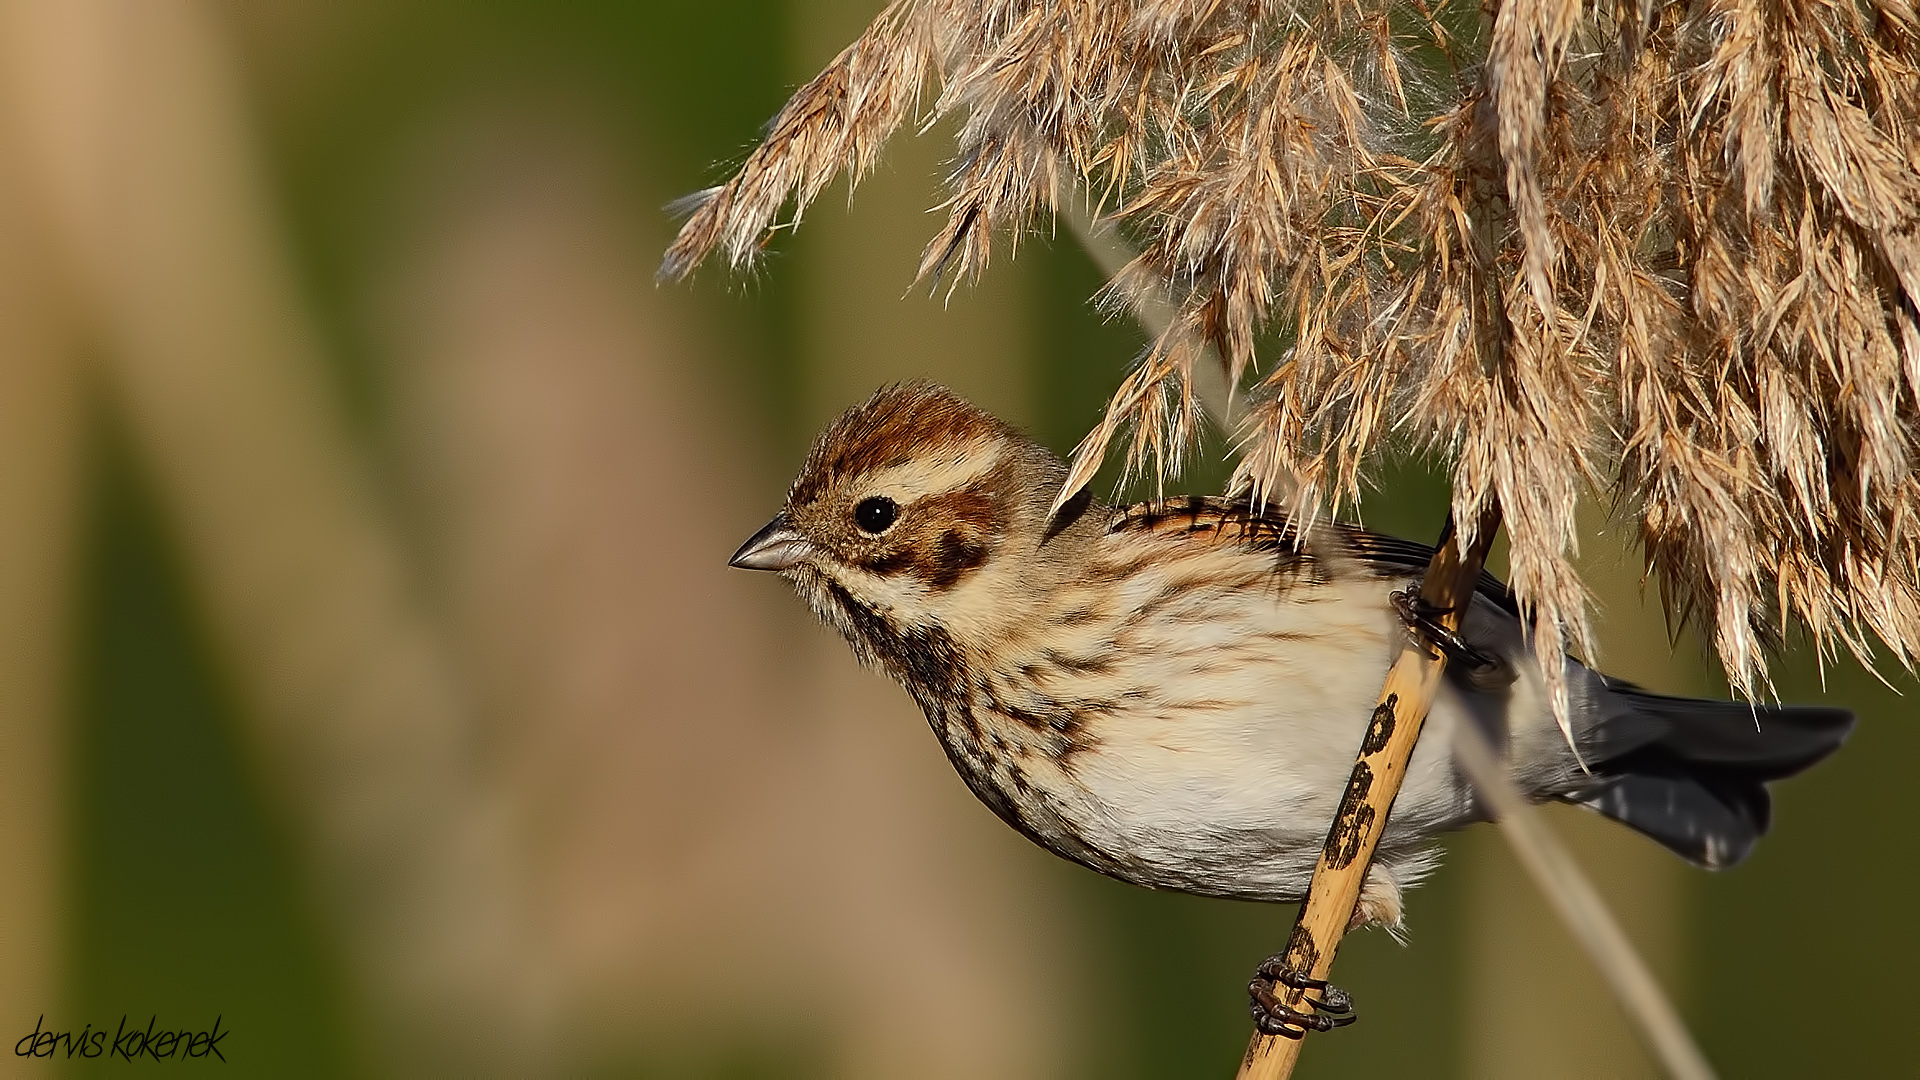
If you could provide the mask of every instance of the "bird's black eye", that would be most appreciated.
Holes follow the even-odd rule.
[[[873,496],[863,500],[855,507],[854,518],[856,525],[865,532],[875,534],[883,532],[893,524],[897,515],[897,505],[892,499],[882,496]]]

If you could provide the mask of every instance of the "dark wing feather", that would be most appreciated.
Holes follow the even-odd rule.
[[[1109,525],[1110,532],[1143,531],[1173,534],[1210,534],[1226,537],[1257,551],[1280,551],[1305,559],[1312,559],[1311,542],[1303,550],[1293,523],[1287,515],[1271,509],[1256,510],[1247,500],[1195,495],[1132,505],[1115,511]],[[1427,568],[1436,550],[1425,544],[1376,533],[1351,523],[1333,522],[1316,529],[1321,536],[1334,538],[1343,548],[1345,555],[1383,577],[1419,577]],[[1516,618],[1520,613],[1512,591],[1493,575],[1483,572],[1476,587],[1480,596]]]

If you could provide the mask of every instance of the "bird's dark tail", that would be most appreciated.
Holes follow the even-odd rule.
[[[1614,701],[1632,711],[1638,729],[1659,735],[1591,764],[1594,783],[1564,797],[1641,831],[1691,862],[1713,870],[1741,862],[1769,827],[1772,807],[1767,782],[1794,775],[1834,753],[1851,731],[1855,717],[1845,709],[1816,706],[1754,706],[1740,702],[1677,698],[1651,694],[1623,682],[1606,679]]]

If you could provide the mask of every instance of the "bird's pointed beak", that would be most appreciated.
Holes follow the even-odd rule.
[[[729,560],[729,566],[756,570],[779,571],[792,567],[812,553],[814,549],[812,545],[790,527],[786,513],[782,512],[744,543]]]

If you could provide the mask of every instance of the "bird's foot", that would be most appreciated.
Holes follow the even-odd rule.
[[[1251,1014],[1257,1029],[1265,1035],[1299,1039],[1309,1031],[1328,1031],[1355,1023],[1351,997],[1344,991],[1322,980],[1299,975],[1287,969],[1284,955],[1274,955],[1261,962],[1248,988]],[[1319,998],[1303,997],[1302,1003],[1312,1008],[1307,1012],[1297,1011],[1284,1003],[1277,992],[1279,986],[1319,993]]]
[[[1391,604],[1406,626],[1432,645],[1450,662],[1460,667],[1473,682],[1499,682],[1509,667],[1499,658],[1488,654],[1471,645],[1458,633],[1441,624],[1439,618],[1449,612],[1425,601],[1414,586],[1388,594]]]

